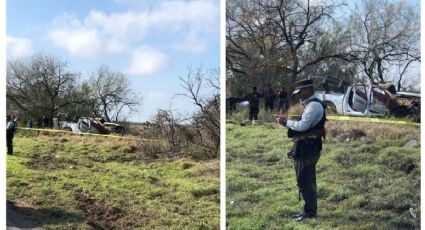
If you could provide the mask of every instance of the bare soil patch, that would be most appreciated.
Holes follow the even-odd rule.
[[[98,200],[92,196],[84,192],[81,188],[74,189],[75,195],[75,199],[79,208],[85,213],[87,214],[88,220],[88,224],[97,229],[117,229],[116,222],[125,216],[125,214],[123,210],[119,208],[109,205],[105,200]]]

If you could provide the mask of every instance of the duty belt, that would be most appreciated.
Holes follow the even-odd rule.
[[[295,142],[302,140],[311,139],[317,139],[323,137],[320,135],[308,135],[304,136],[300,136],[292,138],[292,141]]]

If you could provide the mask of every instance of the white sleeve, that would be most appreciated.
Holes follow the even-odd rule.
[[[313,101],[313,102],[308,103],[304,110],[302,114],[302,118],[300,121],[292,120],[287,120],[286,127],[290,128],[296,131],[302,132],[307,130],[317,124],[322,118],[324,110],[323,111],[323,106],[318,102]]]

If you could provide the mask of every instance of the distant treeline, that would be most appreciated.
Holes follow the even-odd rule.
[[[61,119],[71,119],[84,116],[102,117],[107,121],[112,121],[117,122],[121,117],[124,111],[128,112],[137,111],[141,99],[138,95],[130,86],[128,79],[123,73],[113,71],[107,66],[101,66],[85,80],[81,80],[81,73],[69,69],[67,63],[56,57],[43,54],[37,54],[28,59],[17,59],[8,61],[7,68],[7,114],[16,115],[22,122],[30,119],[36,122],[45,116],[50,119],[57,116]]]
[[[252,85],[262,89],[269,83],[277,87],[285,87],[287,91],[291,91],[295,81],[312,76],[330,76],[345,80],[363,79],[378,83],[391,81],[395,84],[398,91],[418,84],[420,79],[419,67],[415,68],[409,68],[420,62],[420,20],[419,4],[401,0],[363,0],[347,4],[346,1],[342,1],[268,0],[228,0],[226,4],[226,58],[227,96],[240,96],[250,92]]]

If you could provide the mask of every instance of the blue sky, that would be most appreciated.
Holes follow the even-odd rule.
[[[100,66],[106,64],[113,70],[123,72],[128,76],[132,86],[143,99],[138,113],[127,115],[128,120],[135,121],[141,121],[150,120],[158,108],[168,108],[172,105],[173,109],[182,113],[187,113],[195,109],[187,98],[179,97],[170,98],[182,91],[178,77],[183,76],[188,72],[188,66],[195,68],[201,66],[205,68],[219,67],[220,49],[220,0],[197,0],[193,1],[175,0],[163,0],[159,1],[147,0],[54,0],[8,0],[6,4],[7,8],[6,30],[7,36],[7,58],[25,58],[40,52],[56,56],[69,63],[69,69],[82,72],[82,79],[87,78]]]

